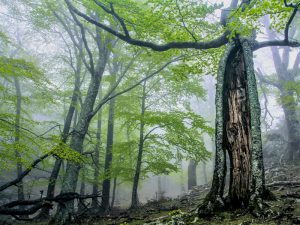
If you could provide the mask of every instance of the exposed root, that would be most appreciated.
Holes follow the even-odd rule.
[[[197,214],[201,217],[209,217],[215,214],[214,213],[214,212],[219,210],[223,209],[225,205],[223,199],[219,196],[218,196],[214,198],[210,198],[210,195],[208,195],[205,199],[203,203],[198,207]]]

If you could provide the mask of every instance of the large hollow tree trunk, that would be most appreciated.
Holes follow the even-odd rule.
[[[133,182],[132,194],[131,201],[131,208],[135,208],[138,207],[139,202],[138,201],[138,186],[140,177],[142,162],[143,153],[144,145],[144,129],[145,125],[144,121],[144,117],[146,106],[146,81],[144,81],[143,86],[142,92],[141,111],[140,131],[139,138],[138,153],[135,171]]]
[[[216,106],[216,155],[214,175],[211,190],[198,210],[199,214],[209,214],[213,211],[223,208],[225,205],[223,196],[225,183],[226,169],[225,151],[228,152],[230,163],[230,177],[228,199],[227,197],[226,202],[230,208],[245,207],[251,206],[252,209],[262,208],[262,202],[264,191],[264,173],[260,124],[260,108],[253,65],[253,55],[251,47],[251,40],[245,39],[229,45],[220,63],[217,81]]]
[[[249,144],[250,140],[250,127],[249,123],[250,117],[249,104],[247,85],[247,75],[245,69],[244,57],[242,48],[238,48],[235,53],[227,62],[225,72],[225,79],[223,93],[224,98],[223,105],[224,109],[223,114],[224,118],[223,135],[224,133],[223,142],[223,149],[227,149],[230,162],[230,173],[229,196],[232,206],[248,205],[250,194],[249,192],[250,188],[250,148]]]
[[[189,190],[193,189],[191,188],[197,185],[197,179],[196,170],[198,163],[196,161],[192,160],[189,161],[188,170],[188,190]]]

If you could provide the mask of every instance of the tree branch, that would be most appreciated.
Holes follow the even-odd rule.
[[[230,33],[227,30],[224,34],[217,38],[213,40],[205,42],[172,42],[165,44],[159,45],[161,44],[156,44],[151,42],[139,40],[132,38],[129,36],[123,34],[117,31],[102,23],[96,21],[90,17],[76,9],[70,2],[69,0],[65,0],[69,6],[70,10],[71,10],[76,14],[91,23],[97,26],[111,34],[128,43],[136,46],[145,47],[149,48],[155,51],[166,51],[172,49],[188,49],[186,48],[195,49],[205,49],[218,48],[228,43],[227,35]]]
[[[109,9],[102,3],[97,0],[94,0],[95,3],[103,9],[103,10],[117,19],[121,25],[126,37],[129,37],[130,36],[126,25],[123,18],[120,17],[115,11],[112,3],[110,3],[110,9]]]
[[[290,7],[294,8],[294,9],[286,25],[284,32],[284,38],[287,42],[289,39],[289,29],[292,22],[295,17],[296,14],[300,5],[300,1],[297,5],[289,4],[287,4],[286,0],[284,2],[286,7]]]
[[[114,98],[129,91],[133,89],[145,81],[149,79],[157,74],[163,70],[169,65],[180,60],[185,57],[182,55],[166,63],[160,68],[154,72],[142,79],[130,87],[108,97],[103,99],[95,108],[92,114],[92,116],[96,114],[105,103]]]
[[[0,187],[0,192],[6,189],[11,186],[16,185],[27,175],[28,175],[31,170],[37,165],[45,159],[51,155],[52,155],[52,152],[51,152],[44,155],[37,159],[25,170],[15,179],[1,186]]]
[[[259,42],[255,42],[253,46],[253,50],[257,50],[261,48],[267,47],[278,46],[283,46],[296,47],[300,47],[300,42],[295,41],[279,40],[273,40],[271,41]]]
[[[69,3],[69,1],[66,1],[68,8],[72,16],[72,17],[77,25],[79,26],[82,38],[84,45],[89,57],[90,71],[92,76],[96,75],[95,74],[95,71],[93,57],[92,53],[88,45],[88,44],[85,33],[85,29],[81,22],[78,19],[74,13],[71,9],[72,6]]]
[[[187,27],[184,21],[184,20],[180,7],[178,3],[178,0],[176,0],[176,5],[179,12],[180,18],[181,16],[181,21],[183,25],[183,26],[187,32],[191,35],[195,42],[197,42],[197,39],[194,35]]]

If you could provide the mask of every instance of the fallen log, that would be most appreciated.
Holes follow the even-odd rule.
[[[277,182],[273,182],[266,185],[267,187],[282,186],[289,186],[300,185],[300,182],[298,181],[275,181]]]
[[[53,206],[52,202],[56,202],[62,204],[65,202],[77,199],[81,200],[90,198],[101,197],[101,195],[81,195],[77,193],[71,192],[67,192],[69,193],[63,193],[51,198],[47,197],[42,198],[33,200],[17,200],[0,206],[0,214],[5,215],[29,215],[33,214],[42,208],[50,208],[50,210]],[[19,206],[30,206],[33,205],[32,207],[25,209],[14,209],[14,207]]]

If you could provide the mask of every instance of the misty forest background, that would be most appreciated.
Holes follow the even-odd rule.
[[[213,179],[216,135],[216,107],[215,103],[217,76],[220,66],[220,60],[224,54],[227,41],[236,43],[238,38],[251,36],[255,32],[256,40],[262,43],[273,42],[272,47],[257,45],[253,60],[261,112],[260,116],[266,184],[280,180],[281,185],[300,184],[298,179],[300,154],[300,55],[299,47],[300,33],[299,1],[285,1],[277,0],[251,1],[244,7],[244,1],[236,1],[237,7],[231,1],[155,0],[136,1],[130,0],[88,0],[80,1],[46,0],[42,1],[28,0],[0,0],[0,7],[0,208],[1,220],[9,223],[50,218],[68,209],[68,216],[106,214],[115,210],[141,208],[145,203],[165,201],[188,195],[195,190],[209,191]],[[159,44],[179,42],[200,43],[198,47],[172,47],[163,49],[133,40],[145,40]],[[201,47],[201,41],[209,42],[224,33],[225,42],[215,47]],[[118,36],[80,16],[80,11],[97,22],[111,28]],[[275,45],[288,36],[285,44]],[[35,199],[45,199],[33,203]],[[283,167],[286,173],[280,172]]]

